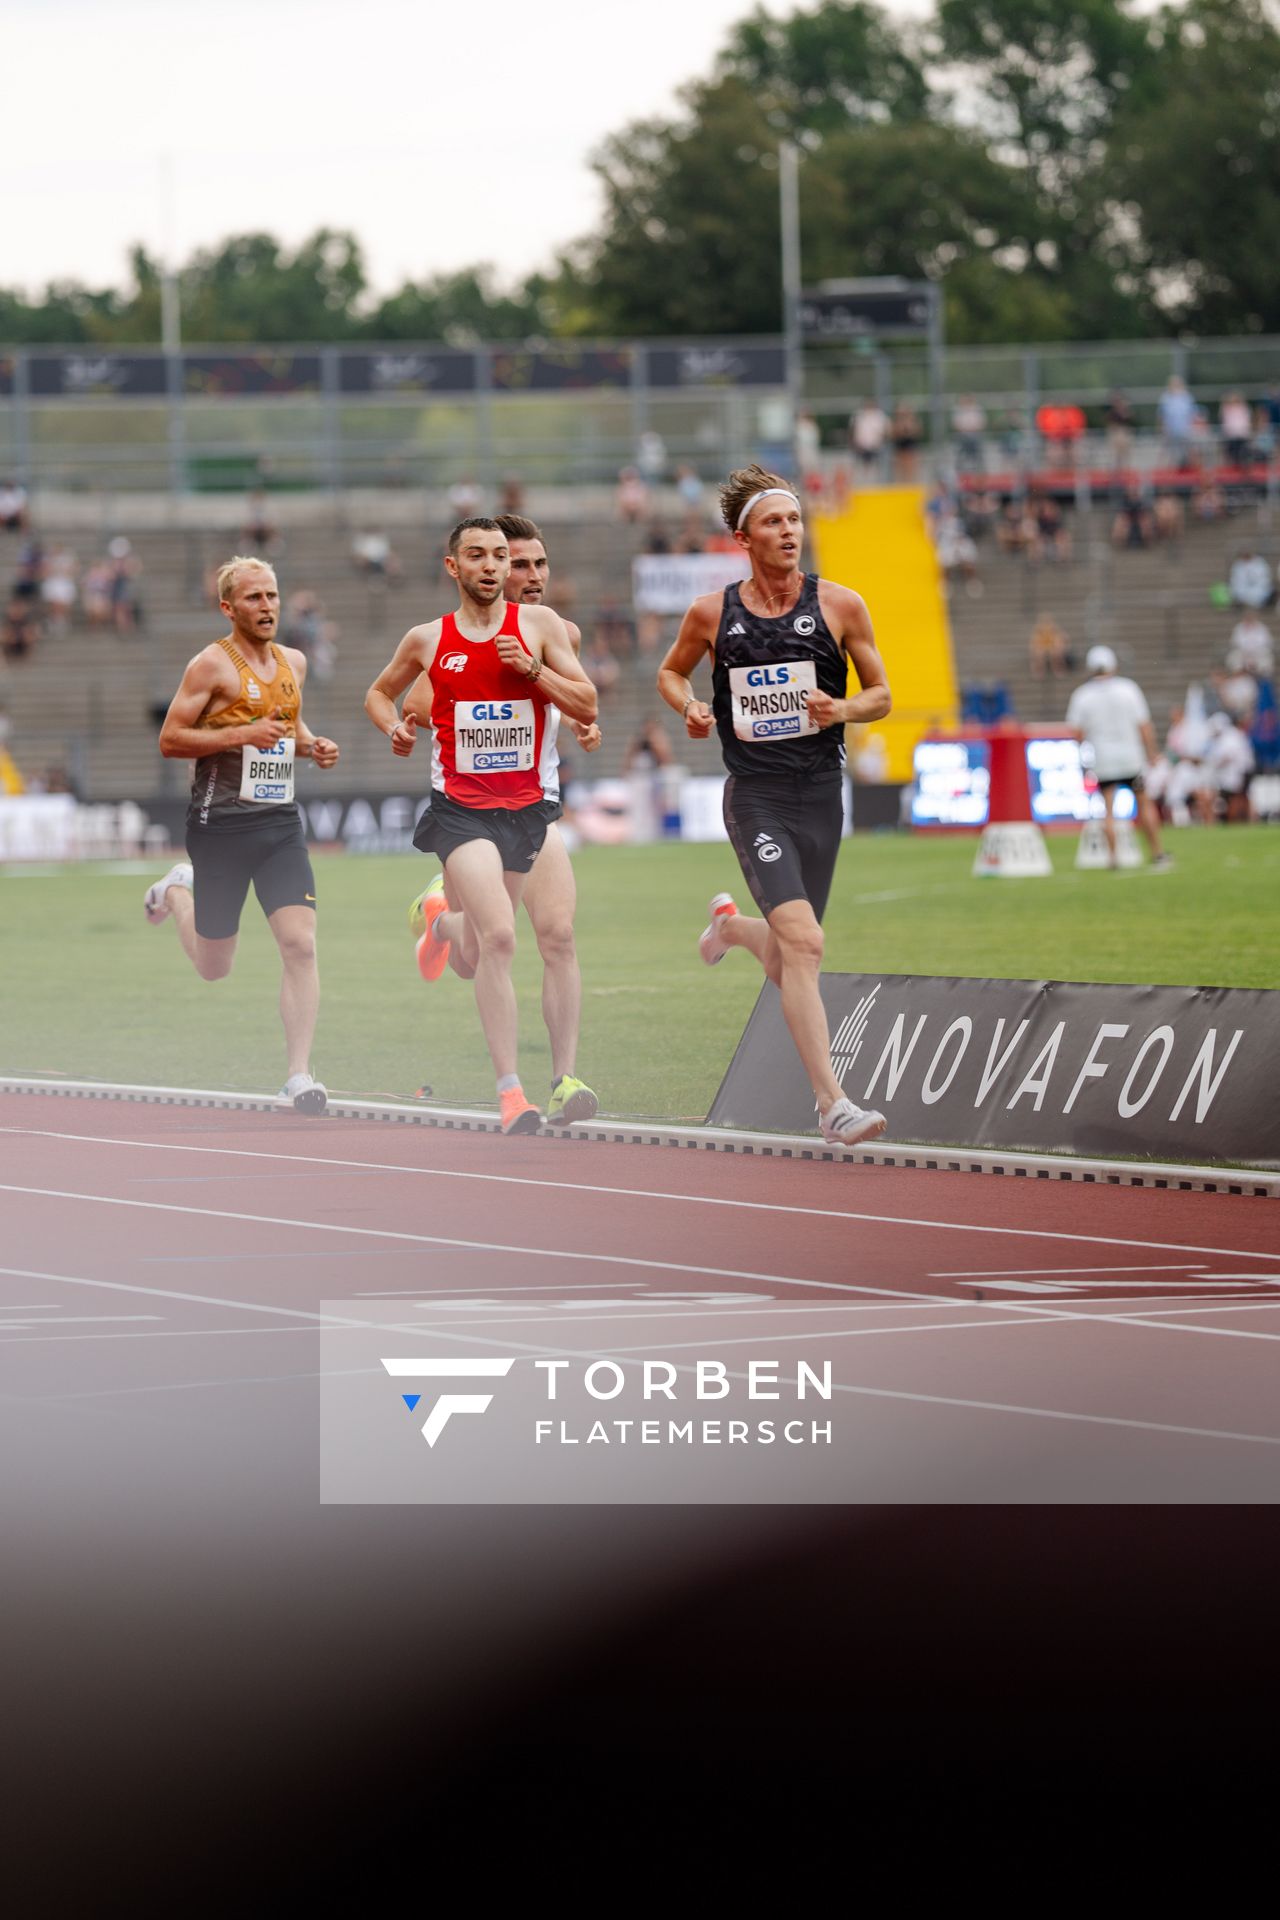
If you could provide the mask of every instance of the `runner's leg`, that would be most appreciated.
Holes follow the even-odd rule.
[[[168,901],[183,950],[203,980],[212,981],[227,977],[231,972],[239,935],[217,940],[205,938],[196,932],[193,895],[189,889],[175,884],[169,888]]]
[[[533,926],[543,964],[542,1013],[550,1041],[553,1079],[575,1074],[581,1012],[581,979],[574,934],[576,887],[572,864],[557,825],[552,824],[526,881],[522,900]]]
[[[446,866],[447,881],[466,917],[468,937],[476,942],[475,992],[478,1011],[497,1079],[517,1075],[517,1009],[511,970],[515,947],[515,907],[523,890],[524,874],[504,873],[498,847],[488,839],[469,840],[449,854]]]
[[[824,948],[824,933],[807,899],[796,899],[784,903],[770,914],[769,927],[778,950],[780,965],[780,988],[784,1018],[823,1113],[844,1094],[831,1069],[829,1025],[818,982]]]
[[[316,915],[313,908],[303,905],[282,906],[268,916],[268,922],[279,949],[283,967],[280,998],[280,1013],[285,1032],[288,1062],[287,1077],[309,1072],[312,1042],[318,1017],[319,986],[316,950]]]

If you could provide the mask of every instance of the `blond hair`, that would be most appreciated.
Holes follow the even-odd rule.
[[[228,602],[234,589],[239,570],[251,567],[261,568],[275,575],[275,570],[271,563],[259,557],[250,555],[235,555],[218,569],[216,583],[219,603]]]
[[[755,494],[777,488],[789,493],[793,490],[784,478],[756,463],[731,473],[719,489],[718,497],[724,523],[730,531],[736,531],[742,510]]]

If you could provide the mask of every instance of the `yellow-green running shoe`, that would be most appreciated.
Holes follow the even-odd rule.
[[[408,920],[409,928],[415,939],[420,938],[426,929],[426,918],[424,903],[428,896],[444,892],[444,876],[442,872],[437,874],[424,890],[412,902],[408,911]]]
[[[596,1094],[581,1080],[569,1075],[563,1075],[555,1085],[546,1107],[545,1118],[548,1125],[567,1125],[593,1118],[598,1111],[599,1103]]]

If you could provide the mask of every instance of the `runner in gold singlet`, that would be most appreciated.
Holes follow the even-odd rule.
[[[340,751],[332,741],[312,734],[300,717],[306,660],[301,652],[276,645],[280,600],[274,570],[262,560],[237,555],[218,572],[218,598],[232,630],[191,660],[159,734],[162,754],[194,762],[186,838],[190,860],[178,863],[146,892],[145,910],[153,925],[173,915],[183,949],[203,980],[226,978],[232,967],[243,905],[251,882],[280,950],[283,972],[280,1004],[289,1062],[283,1096],[300,1112],[322,1113],[328,1096],[310,1072],[310,1055],[319,999],[315,936],[315,883],[294,791],[295,760],[306,756],[324,770],[336,764]]]

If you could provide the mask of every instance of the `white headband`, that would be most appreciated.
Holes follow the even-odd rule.
[[[741,530],[750,512],[759,501],[772,494],[780,494],[791,499],[798,509],[801,503],[796,495],[784,487],[770,487],[759,491],[751,496],[742,509],[736,524],[736,530]]]

